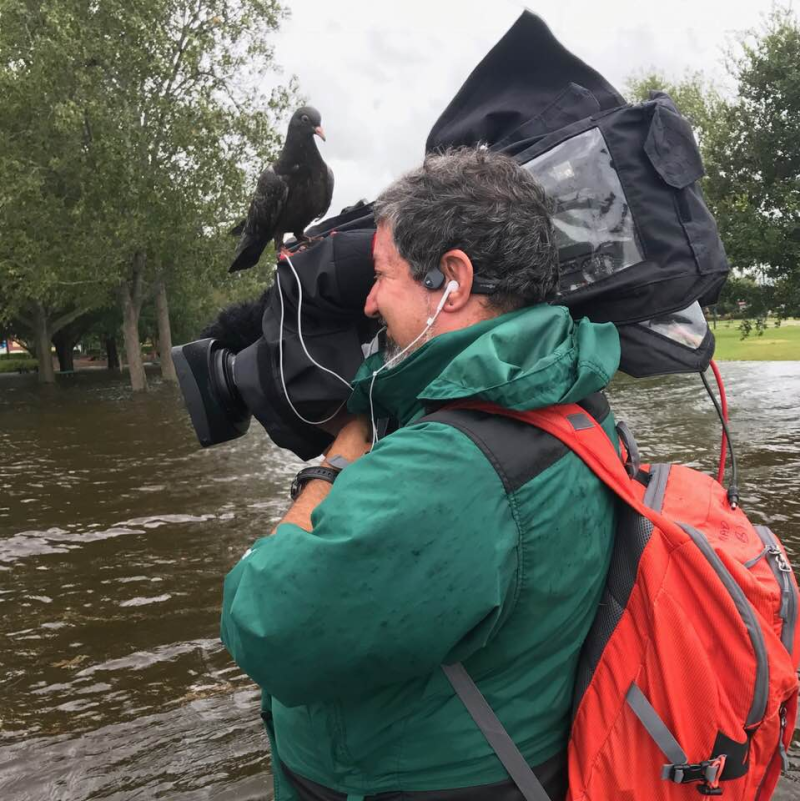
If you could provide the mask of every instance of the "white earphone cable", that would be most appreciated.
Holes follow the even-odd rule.
[[[281,311],[280,315],[279,352],[279,372],[285,397],[294,414],[302,421],[311,425],[321,425],[334,418],[346,404],[346,400],[342,402],[332,415],[322,420],[312,421],[304,417],[295,407],[290,398],[286,384],[284,371],[283,348],[283,338],[285,311],[283,295],[279,275],[276,270],[276,277]],[[295,271],[300,293],[300,298],[298,304],[298,334],[305,353],[313,363],[325,371],[331,373],[344,381],[341,377],[316,362],[309,354],[302,339],[302,335],[300,327],[300,304],[302,300],[302,291],[299,280]],[[349,388],[349,382],[345,382]]]
[[[434,314],[426,320],[426,326],[416,338],[398,353],[388,360],[377,370],[373,372],[369,392],[370,417],[373,435],[372,446],[374,447],[378,440],[376,422],[374,413],[373,392],[375,381],[379,373],[389,367],[418,342],[430,329],[433,325],[443,309],[448,297],[451,293],[459,288],[459,284],[455,281],[450,281],[447,285],[440,301]]]
[[[306,355],[311,362],[325,372],[330,374],[337,378],[351,390],[351,383],[338,374],[320,364],[312,357],[307,348],[303,339],[302,332],[301,312],[303,299],[302,286],[297,272],[290,258],[287,254],[285,258],[291,269],[297,283],[298,292],[297,319],[298,336],[302,347]],[[276,269],[276,277],[278,280],[279,291],[281,291],[279,275]],[[283,326],[281,326],[281,337],[283,333]],[[281,303],[283,303],[282,292],[281,293]]]
[[[377,370],[373,372],[370,384],[369,393],[370,416],[373,433],[373,447],[378,441],[373,398],[373,388],[378,374],[389,367],[418,342],[431,328],[443,309],[448,296],[459,287],[457,281],[449,281],[434,314],[426,320],[426,326],[416,338],[398,353],[388,360]],[[318,421],[307,420],[295,407],[291,400],[286,383],[284,369],[283,344],[285,309],[282,287],[279,274],[276,269],[276,282],[280,304],[279,355],[279,372],[285,397],[291,409],[300,420],[311,425],[321,425],[333,419],[348,402],[344,400],[330,416]],[[302,307],[303,297],[301,280],[288,254],[285,258],[296,280],[298,291],[297,318],[297,334],[303,350],[309,361],[323,371],[337,378],[350,389],[351,383],[335,372],[317,362],[308,351],[302,335]]]

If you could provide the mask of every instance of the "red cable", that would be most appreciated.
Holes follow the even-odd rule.
[[[710,365],[715,377],[719,391],[722,416],[726,423],[728,422],[728,410],[725,390],[723,381],[718,367],[715,361],[711,360]],[[727,453],[727,439],[723,428],[717,481],[722,484],[724,478],[726,457]]]

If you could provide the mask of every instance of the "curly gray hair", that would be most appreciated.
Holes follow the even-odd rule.
[[[488,298],[488,307],[503,312],[541,302],[555,289],[558,277],[558,260],[550,214],[551,204],[542,188],[530,173],[510,158],[481,148],[458,148],[427,156],[422,166],[401,177],[380,194],[374,205],[375,223],[389,225],[398,253],[409,263],[413,277],[420,282],[430,270],[439,266],[441,256],[450,249],[461,249],[470,257],[476,276],[496,284],[497,288]]]

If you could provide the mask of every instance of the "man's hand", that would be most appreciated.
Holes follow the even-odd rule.
[[[372,430],[370,421],[366,416],[358,415],[352,417],[341,429],[335,440],[326,453],[326,456],[342,456],[349,462],[354,462],[370,450],[372,443]],[[278,525],[285,522],[293,523],[307,531],[312,531],[311,513],[327,496],[332,486],[329,482],[322,480],[311,480],[306,483],[298,497]],[[277,525],[272,534],[277,530]]]

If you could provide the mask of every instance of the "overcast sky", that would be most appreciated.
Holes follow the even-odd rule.
[[[329,215],[363,196],[371,199],[396,176],[420,163],[428,131],[471,71],[521,14],[526,5],[510,0],[404,0],[400,2],[341,0],[286,0],[292,14],[276,36],[276,57],[286,76],[297,75],[302,92],[321,113],[328,143],[319,142],[323,156],[335,173],[336,185]],[[735,32],[759,25],[772,0],[667,0],[663,2],[624,0],[545,0],[529,7],[544,19],[560,41],[622,91],[627,77],[654,68],[679,78],[686,70],[700,70],[725,85],[722,51]]]

